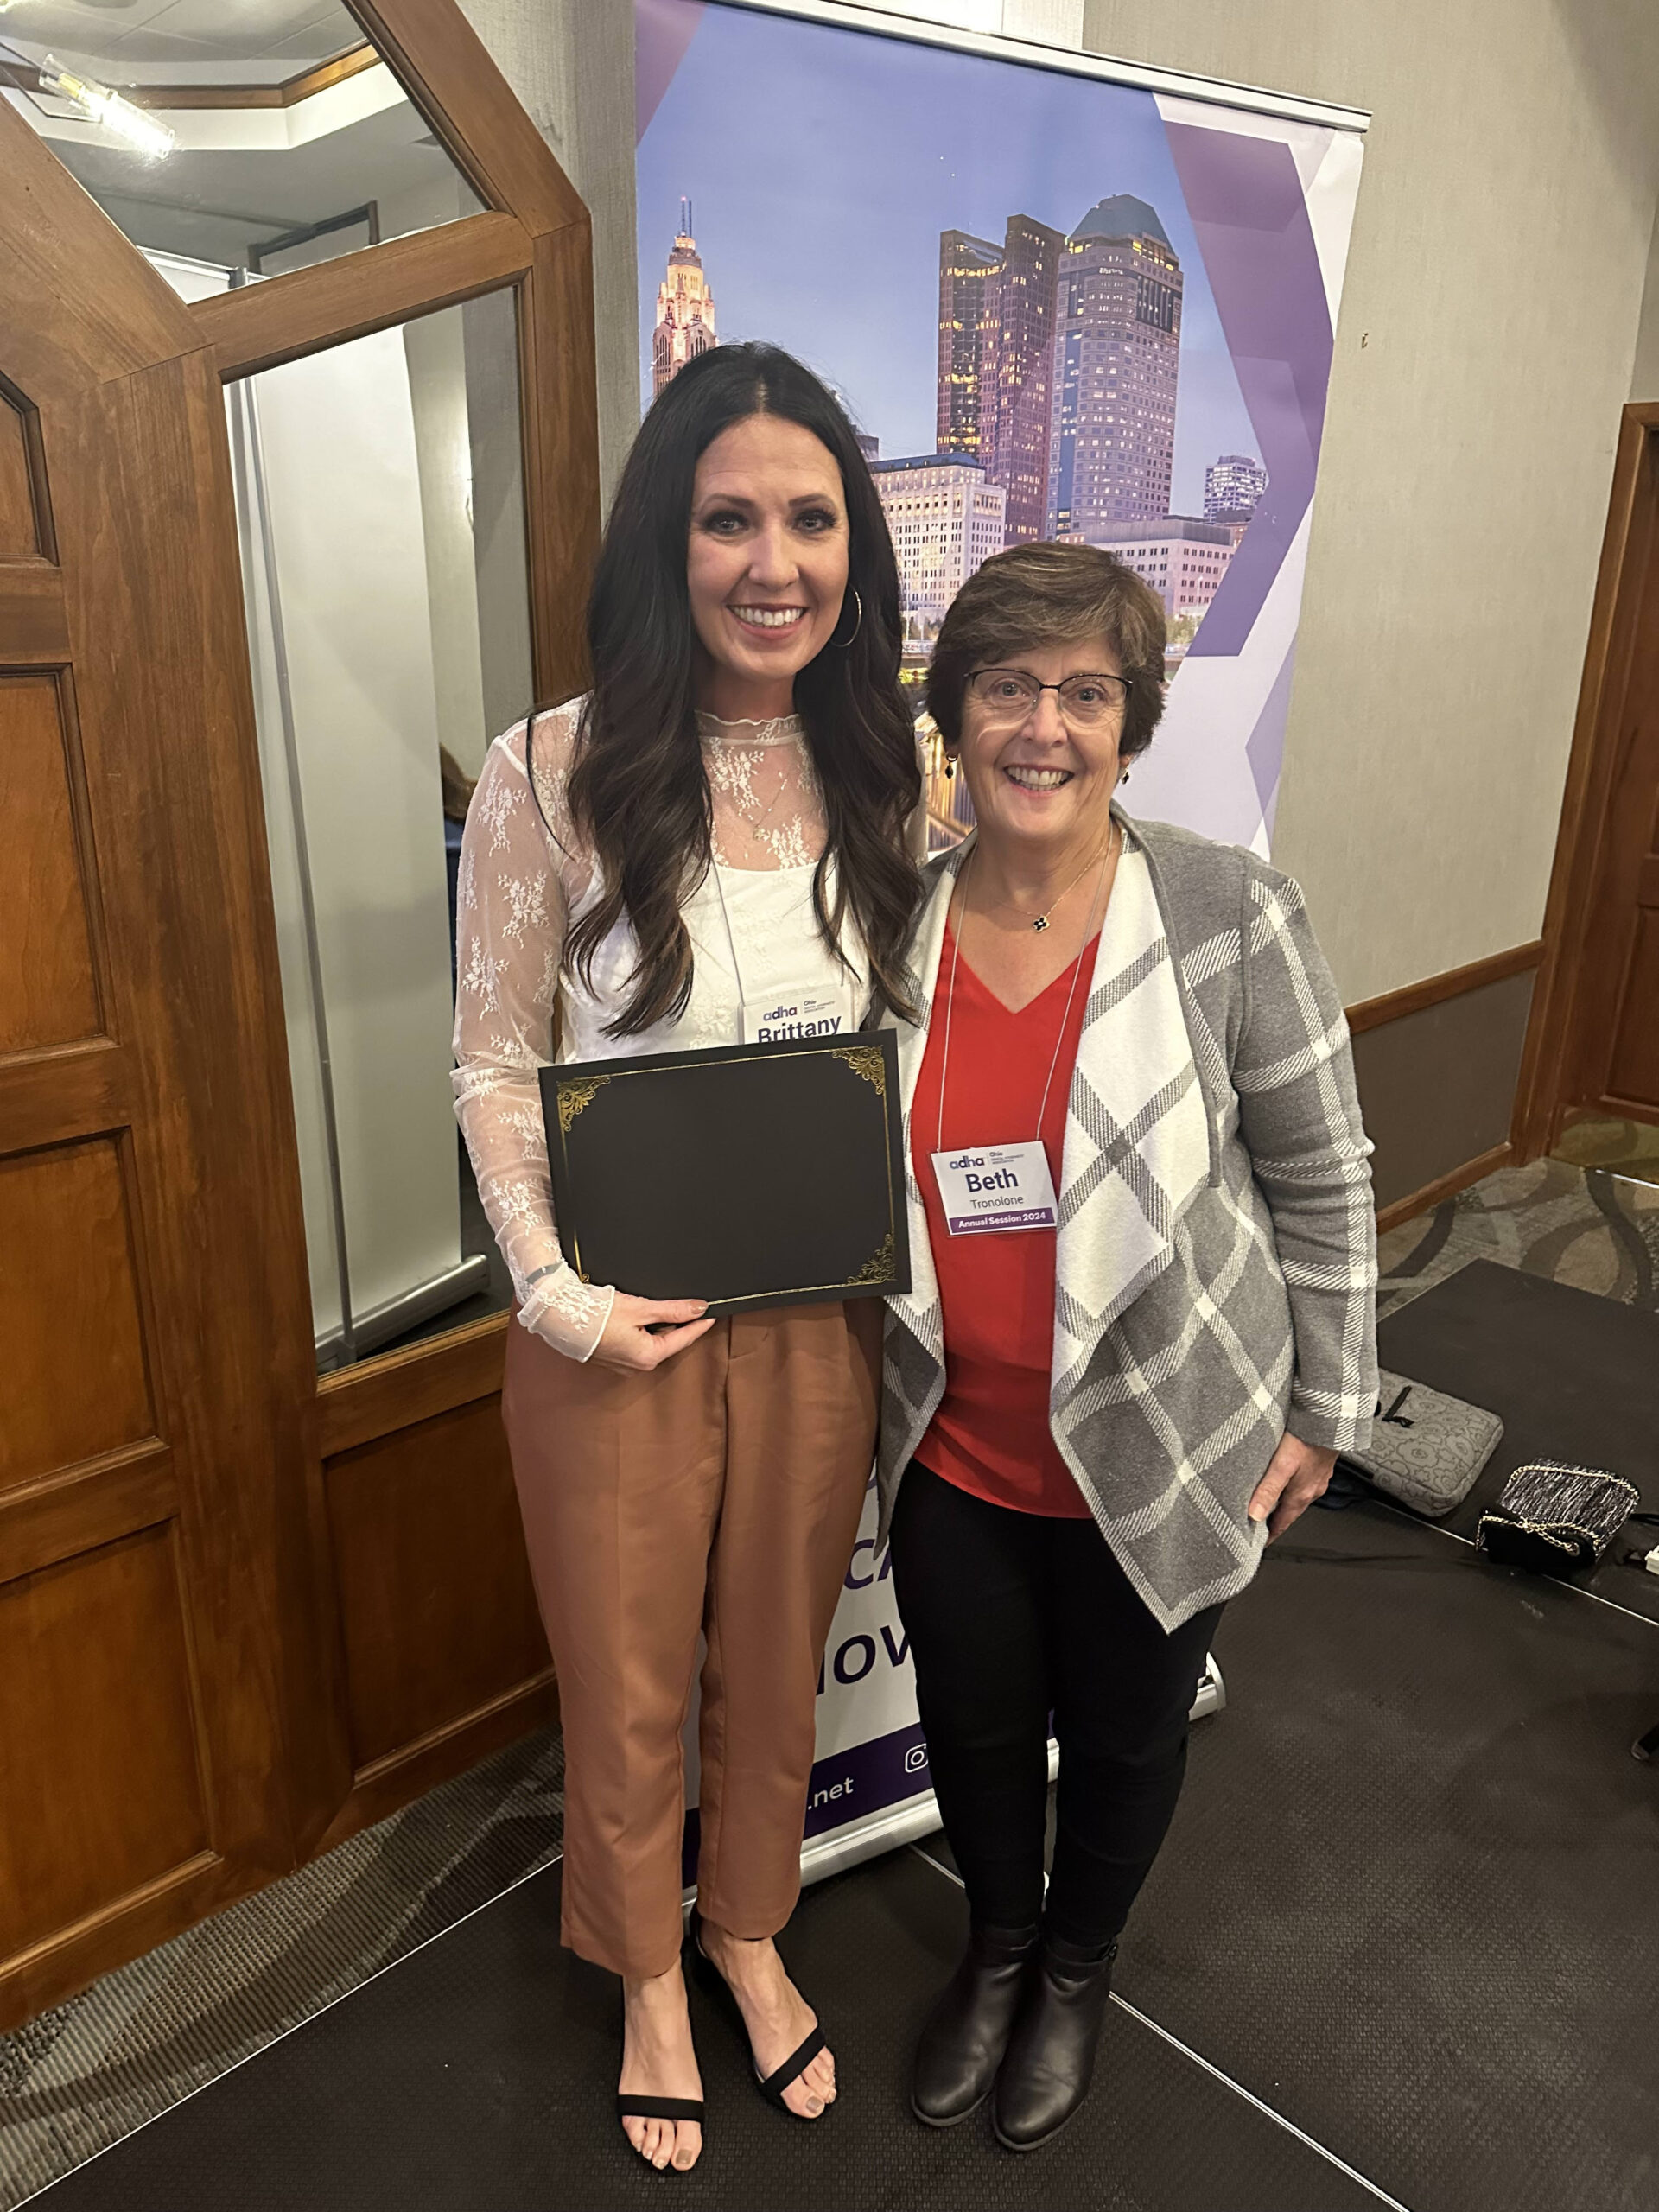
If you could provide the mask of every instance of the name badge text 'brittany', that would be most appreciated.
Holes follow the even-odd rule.
[[[848,1018],[849,1009],[844,994],[794,991],[758,1002],[747,1001],[742,1004],[744,1044],[772,1044],[793,1039],[834,1036],[845,1033],[854,1026]]]

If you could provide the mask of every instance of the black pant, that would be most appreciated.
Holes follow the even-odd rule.
[[[1029,1516],[975,1498],[912,1461],[901,1484],[891,1533],[895,1588],[912,1650],[933,1786],[976,1921],[1004,1929],[1033,1926],[1042,1914],[1048,1715],[1060,1746],[1056,1840],[1045,1923],[1064,1942],[1096,1948],[1116,1936],[1162,1843],[1179,1793],[1185,1764],[1187,1716],[1221,1608],[1210,1608],[1166,1635],[1129,1583],[1094,1522]]]

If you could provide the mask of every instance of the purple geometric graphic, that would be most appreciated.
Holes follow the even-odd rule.
[[[1325,290],[1302,186],[1290,149],[1281,142],[1167,122],[1168,141],[1269,484],[1191,646],[1191,657],[1235,656],[1242,650],[1312,500],[1334,340]]]
[[[636,0],[636,146],[643,137],[705,13],[703,0]]]
[[[1269,838],[1273,829],[1295,654],[1293,641],[1244,748]]]

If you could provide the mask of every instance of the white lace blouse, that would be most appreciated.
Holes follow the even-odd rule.
[[[454,1092],[482,1202],[513,1279],[522,1324],[578,1361],[590,1357],[610,1313],[616,1288],[584,1284],[563,1258],[556,1233],[537,1071],[552,1060],[556,1011],[562,1062],[741,1043],[743,1003],[800,992],[838,996],[850,1029],[863,1009],[865,975],[861,950],[849,945],[850,976],[823,944],[814,913],[811,878],[827,834],[821,800],[799,717],[759,722],[697,717],[712,799],[715,866],[682,906],[696,962],[691,996],[683,1015],[626,1039],[608,1038],[603,1027],[625,1001],[638,950],[626,923],[613,930],[595,954],[590,988],[562,968],[566,928],[599,893],[594,871],[572,827],[565,787],[582,704],[580,700],[537,717],[533,751],[537,793],[530,790],[522,722],[497,740],[488,754],[467,814],[459,873]]]

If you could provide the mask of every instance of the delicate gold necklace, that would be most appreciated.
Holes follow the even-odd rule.
[[[1045,909],[1033,917],[1012,900],[991,901],[993,910],[1001,909],[1015,912],[1029,923],[1033,931],[1045,932],[1050,926],[1052,913],[1093,866],[1110,856],[1113,830],[1110,827],[1104,851],[1101,855],[1090,855],[1083,867],[1059,893],[1050,900]]]

